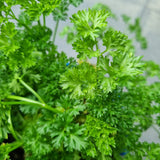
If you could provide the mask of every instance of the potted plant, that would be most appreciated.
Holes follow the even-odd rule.
[[[21,156],[14,152],[19,150],[23,155],[18,159],[35,160],[94,160],[147,159],[158,159],[160,152],[160,145],[154,143],[140,142],[139,139],[142,133],[155,123],[160,125],[160,116],[152,117],[159,112],[159,90],[160,84],[159,82],[148,85],[147,80],[148,76],[160,76],[159,71],[160,69],[158,65],[151,61],[147,62],[142,60],[141,56],[135,56],[135,50],[131,40],[124,34],[108,26],[107,19],[112,16],[110,11],[102,7],[79,11],[70,18],[73,28],[67,28],[68,40],[71,40],[73,48],[78,54],[79,63],[73,58],[68,58],[64,52],[60,53],[57,51],[57,47],[54,43],[59,21],[65,19],[69,4],[78,6],[83,0],[57,1],[59,0],[52,1],[46,0],[45,2],[34,0],[32,2],[27,0],[23,2],[9,0],[0,2],[0,62],[0,144],[0,159],[16,159],[15,156]],[[55,31],[52,38],[52,30],[46,26],[46,15],[52,14],[56,23]],[[22,11],[18,18],[12,11],[12,5],[20,5]],[[92,58],[96,58],[97,63],[93,65],[87,61]],[[43,20],[43,24],[39,19],[42,14]],[[10,19],[16,21],[16,23],[11,22]]]

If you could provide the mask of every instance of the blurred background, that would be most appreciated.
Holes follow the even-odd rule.
[[[117,20],[109,20],[108,24],[117,30],[127,33],[127,27],[123,21],[121,15],[125,14],[126,15],[130,17],[132,22],[138,17],[140,18],[140,22],[142,29],[142,35],[147,38],[148,44],[148,48],[145,50],[141,50],[140,46],[136,43],[136,55],[144,55],[143,59],[146,60],[152,60],[159,64],[160,64],[160,0],[84,0],[84,4],[83,2],[78,8],[70,7],[69,11],[68,13],[69,17],[74,13],[75,13],[79,10],[90,8],[97,4],[98,3],[106,4],[117,17]],[[68,25],[72,25],[70,22],[69,18],[65,20],[67,21],[61,22],[59,24],[58,33],[56,37],[55,44],[59,45],[58,46],[58,51],[64,51],[67,55],[72,57],[76,57],[76,53],[73,50],[71,45],[66,43],[66,38],[59,37],[59,33],[63,30],[64,26]],[[156,127],[160,132],[160,130],[157,126],[153,126],[144,133],[141,138],[141,141],[155,142],[160,143],[160,141],[158,138],[158,134],[154,131],[153,127]],[[47,26],[53,30],[54,30],[55,26],[55,22],[53,20],[52,16],[48,16],[47,19],[47,23],[46,21]],[[19,13],[19,7],[15,6],[13,9],[16,15],[20,14]],[[150,83],[157,80],[156,78],[150,80]],[[132,37],[131,33],[128,37]]]

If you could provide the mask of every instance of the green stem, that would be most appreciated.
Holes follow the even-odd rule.
[[[46,109],[55,113],[60,113],[64,112],[63,108],[53,108],[44,103],[41,103],[30,99],[18,96],[8,96],[7,98],[9,99],[20,100],[16,102],[17,101],[5,102],[0,102],[3,104],[13,105],[20,104],[26,104],[35,105],[40,107],[44,109]]]
[[[38,25],[41,26],[40,20],[38,20]]]
[[[10,101],[8,102],[1,102],[1,104],[6,105],[28,105],[29,104],[37,106],[42,106],[41,103],[39,104],[38,105],[39,101],[38,103],[34,103],[32,100],[32,102],[20,101]],[[9,96],[8,98],[10,98]],[[36,101],[35,100],[35,102],[36,102]]]
[[[11,110],[9,110],[8,113],[9,116],[8,121],[10,125],[10,130],[12,134],[16,141],[17,140],[18,141],[19,140],[13,127],[12,121],[11,118]]]
[[[43,26],[46,26],[46,22],[45,15],[43,12]]]
[[[60,113],[64,112],[64,109],[62,108],[53,108],[49,106],[46,104],[45,103],[39,95],[29,86],[20,78],[19,79],[20,83],[24,86],[33,94],[37,97],[40,102],[26,98],[18,96],[11,95],[7,97],[8,99],[19,100],[19,101],[3,102],[0,103],[3,104],[14,105],[19,104],[26,104],[35,105],[40,107],[51,111],[55,113]]]
[[[96,50],[98,51],[99,50],[98,41],[96,38]],[[96,69],[99,63],[99,55],[97,58],[97,62]]]
[[[96,73],[97,77],[96,76],[97,82],[97,87],[96,87],[98,90],[98,83],[99,77],[98,72],[99,66],[100,56],[98,56],[97,59],[96,69]],[[98,43],[97,41],[96,45],[96,49],[99,50]]]
[[[100,57],[97,57],[96,72],[97,78],[97,89],[98,87],[99,73],[98,75],[99,65]]]
[[[45,103],[44,102],[40,96],[28,85],[20,78],[19,79],[20,83],[34,95],[36,96],[41,103]]]
[[[98,55],[97,60],[97,69],[98,69],[100,58]]]
[[[13,102],[13,104],[34,104],[34,105],[37,105],[42,107],[46,105],[44,103],[41,103],[37,101],[35,101],[27,98],[21,97],[20,96],[13,96],[13,95],[8,96],[7,98],[9,99],[19,100],[20,101],[23,101],[19,103]],[[6,102],[6,103],[9,103],[12,104],[12,102]],[[4,103],[5,103],[5,102]]]
[[[96,44],[96,50],[100,49],[99,48],[98,45],[98,41]]]
[[[7,148],[7,151],[6,151],[8,154],[12,151],[22,146],[24,144],[22,142],[16,141],[17,142],[7,143],[3,146]]]
[[[55,113],[63,113],[64,112],[64,108],[53,108],[49,106],[46,104],[45,105],[43,108],[51,111]]]
[[[59,23],[59,19],[58,21],[57,19],[56,24],[53,37],[53,43],[55,43],[56,36]]]

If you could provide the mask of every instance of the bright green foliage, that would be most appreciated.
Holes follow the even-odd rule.
[[[74,27],[72,28],[68,26],[64,27],[64,29],[61,33],[61,36],[67,35],[67,42],[70,43],[75,41],[77,42],[74,43],[73,46],[73,48],[77,51],[76,48],[78,47],[74,47],[78,45],[79,49],[81,49],[81,55],[84,52],[89,50],[90,53],[93,52],[93,55],[88,55],[89,58],[96,56],[98,56],[99,51],[94,51],[93,47],[94,47],[95,44],[93,40],[103,31],[107,25],[107,21],[106,20],[109,16],[114,17],[113,13],[111,13],[110,9],[106,6],[99,4],[98,4],[91,10],[95,10],[94,12],[90,10],[89,11],[85,10],[76,14],[73,15],[71,19],[71,22],[74,23]],[[76,35],[84,37],[83,38],[83,40],[79,39],[77,41],[76,40]],[[86,41],[89,41],[90,43],[89,49],[88,46]],[[83,59],[87,56],[82,55],[82,59]],[[101,17],[99,20],[99,16],[101,13]],[[81,59],[81,56],[77,57]],[[102,13],[103,15],[103,20],[102,17]],[[76,2],[78,2],[77,0]],[[76,30],[76,34],[75,32]],[[100,11],[97,11],[98,10]],[[87,39],[84,39],[85,38]]]
[[[93,69],[92,73],[88,70],[92,67],[87,67],[84,72],[83,65],[77,67],[78,68],[73,68],[71,71],[66,72],[66,74],[61,76],[62,87],[70,92],[72,91],[73,95],[77,95],[80,97],[85,95],[84,92],[86,92],[87,96],[93,97],[95,88],[98,85],[100,85],[100,89],[107,93],[113,90],[118,84],[118,82],[120,86],[122,84],[121,79],[123,79],[123,83],[127,83],[128,79],[134,76],[141,74],[142,72],[143,63],[140,63],[141,57],[135,57],[133,48],[130,41],[127,36],[113,29],[107,28],[107,22],[105,21],[109,14],[108,14],[103,10],[98,11],[89,9],[88,11],[84,10],[85,11],[80,11],[72,16],[71,21],[74,24],[76,36],[75,34],[76,39],[72,45],[74,50],[75,50],[79,53],[77,57],[85,61],[88,58],[97,57],[97,69]],[[98,47],[99,43],[99,39],[102,39],[103,45],[107,48],[102,53]],[[83,88],[83,86],[87,86],[87,93]],[[88,86],[86,79],[91,79]],[[95,27],[97,26],[101,26],[101,30]],[[107,57],[102,55],[107,52]],[[94,31],[98,31],[99,32],[95,35]],[[99,15],[104,15],[98,19]],[[82,80],[81,72],[84,77]],[[86,24],[89,27],[86,30]],[[98,75],[100,79],[96,79]],[[107,73],[109,77],[106,77]],[[103,38],[100,37],[103,35]],[[83,70],[77,69],[80,68]]]
[[[67,36],[67,43],[71,43],[75,41],[76,40],[75,33],[75,27],[71,28],[73,27],[65,26],[67,27],[64,27],[63,31],[59,34],[62,36],[68,35]],[[108,13],[109,13],[109,17],[115,18],[116,20],[116,15],[110,11],[112,10],[107,6],[103,4],[99,3],[97,4],[92,8],[96,10],[94,11],[101,10],[105,10],[107,14]],[[74,44],[77,45],[77,43]],[[87,47],[86,49],[88,50]],[[76,2],[78,2],[77,0]],[[79,58],[81,58],[80,56]],[[79,42],[78,43],[79,45]]]
[[[135,76],[142,73],[142,68],[144,64],[141,62],[140,61],[142,57],[135,57],[131,52],[127,54],[127,51],[122,53],[122,52],[117,51],[119,52],[116,53],[116,52],[112,54],[111,52],[111,54],[113,58],[113,62],[111,63],[111,67],[112,69],[110,70],[114,72],[109,74],[111,74],[112,77],[115,73],[117,76],[118,77],[128,77],[126,76],[130,77]]]
[[[18,42],[14,41],[15,39],[15,37],[17,33],[17,31],[16,31],[14,23],[9,22],[7,23],[2,25],[1,28],[1,32],[0,49],[4,51],[7,55],[11,53],[9,52],[13,52],[19,48],[19,46],[15,44]]]
[[[130,40],[128,40],[128,37],[120,32],[121,31],[116,31],[112,29],[110,29],[106,32],[105,33],[103,39],[103,45],[106,47],[107,51],[115,49],[118,50],[124,50],[127,46],[128,48],[130,44]]]
[[[120,51],[116,51],[111,53],[112,57],[112,60],[111,65],[110,62],[111,60],[107,57],[109,56],[101,57],[100,56],[99,65],[100,71],[99,71],[101,74],[101,88],[105,91],[106,89],[107,93],[116,87],[118,84],[119,82],[119,85],[127,84],[128,80],[132,78],[132,76],[135,76],[141,74],[142,72],[141,68],[142,68],[144,64],[142,63],[140,63],[141,57],[135,57],[132,53],[128,54],[125,53],[127,52],[121,53]],[[105,75],[108,75],[108,77],[105,77]],[[122,78],[124,80],[121,82]]]
[[[28,68],[34,65],[35,63],[36,56],[35,52],[36,50],[32,45],[30,41],[26,39],[23,39],[23,33],[22,33],[16,29],[14,23],[9,22],[5,24],[4,23],[1,27],[0,42],[0,48],[2,56],[5,56],[6,60],[7,58],[7,63],[11,70],[18,70],[18,67]]]
[[[59,6],[59,3],[62,1],[58,0],[46,0],[45,2],[41,0],[35,1],[37,0],[30,1],[26,0],[22,2],[20,1],[18,1],[18,4],[20,4],[22,8],[23,9],[24,9],[26,13],[30,16],[30,18],[34,20],[38,20],[42,13],[43,14],[46,16],[50,14],[55,8]]]
[[[55,44],[54,45],[59,20],[67,20],[67,12],[70,5],[77,7],[83,0],[55,0],[49,1],[35,0],[31,1],[27,0],[22,1],[20,0],[2,0],[0,3],[0,112],[0,160],[9,159],[9,153],[20,147],[25,150],[25,160],[96,160],[147,159],[158,159],[160,154],[159,144],[151,143],[153,144],[139,142],[142,132],[156,124],[160,126],[160,98],[160,85],[159,81],[152,84],[147,83],[148,78],[157,76],[160,79],[160,66],[151,61],[142,61],[142,56],[135,56],[135,50],[131,40],[125,34],[110,27],[107,22],[107,19],[115,16],[108,7],[100,4],[92,9],[79,11],[71,17],[72,27],[65,28],[63,35],[68,34],[68,41],[72,42],[73,49],[77,52],[78,64],[74,58],[68,58],[64,52],[59,53]],[[144,37],[142,37],[139,20],[136,20],[136,25],[130,25],[130,29],[136,33],[136,37],[139,42],[143,44]],[[56,22],[56,26],[53,33],[51,29],[46,26],[46,16],[51,14]],[[17,18],[11,8],[18,3],[22,11]],[[95,64],[90,64],[87,60],[93,58],[98,62]],[[7,143],[9,133],[15,141]],[[124,17],[127,22],[129,22],[129,17]],[[44,19],[40,22],[40,16]],[[126,151],[127,155],[122,156]]]
[[[87,149],[87,155],[97,159],[100,160],[106,159],[104,158],[112,155],[112,147],[115,147],[115,143],[114,136],[116,134],[116,130],[112,127],[108,125],[104,122],[90,116],[87,116],[86,122],[85,123],[86,129],[86,133],[85,133],[88,137],[89,141],[89,145]]]
[[[149,128],[153,124],[152,114],[160,112],[157,105],[152,106],[153,102],[159,103],[156,97],[160,94],[154,87],[158,87],[159,83],[149,86],[147,84],[147,76],[152,76],[159,75],[159,66],[151,62],[143,62],[141,57],[136,57],[134,53],[135,51],[131,40],[124,34],[106,26],[95,35],[96,29],[91,33],[94,25],[88,13],[93,12],[92,18],[96,20],[96,15],[94,15],[94,10],[80,11],[71,18],[71,21],[74,25],[74,32],[69,32],[69,27],[67,32],[74,35],[73,49],[79,53],[77,57],[85,61],[89,58],[97,57],[97,64],[91,74],[87,74],[91,67],[88,66],[85,70],[81,70],[85,63],[80,64],[72,69],[69,70],[61,76],[61,85],[70,93],[71,91],[71,97],[74,95],[83,98],[83,85],[87,83],[83,80],[80,84],[81,76],[81,71],[83,76],[87,72],[85,80],[91,78],[94,82],[88,80],[89,85],[88,86],[87,91],[92,91],[93,97],[88,93],[84,96],[84,100],[88,107],[88,112],[95,117],[96,117],[109,124],[117,129],[117,133],[114,139],[117,148],[113,149],[113,153],[112,157],[116,159],[121,159],[120,153],[127,149],[135,153],[135,151],[131,148],[136,145],[136,143],[141,135],[141,132]],[[89,152],[93,157],[96,156],[97,151],[91,143],[88,144],[93,149]],[[101,39],[106,49],[103,52],[99,47]],[[141,75],[146,70],[146,78]],[[75,89],[79,91],[79,96],[75,91]],[[94,87],[89,86],[94,83]],[[159,122],[159,117],[157,117],[157,122]],[[110,145],[114,145],[113,140]],[[106,155],[105,159],[110,159]],[[127,134],[129,138],[125,138]],[[152,93],[151,90],[155,90]],[[150,156],[149,154],[144,156]]]
[[[11,0],[6,0],[8,1],[4,0],[1,0],[0,3],[0,24],[3,22],[8,21],[7,15],[8,16],[9,15],[11,10],[11,6],[15,4],[15,2]]]
[[[19,21],[15,16],[12,11],[11,8],[13,5],[20,5],[21,9],[23,9],[28,16],[33,20],[38,20],[41,15],[43,14],[45,16],[49,15],[55,8],[59,6],[60,0],[46,0],[45,2],[41,0],[31,0],[33,1],[27,0],[22,1],[20,0],[10,0],[4,1],[2,0],[0,3],[1,3],[0,14],[3,15],[0,21],[1,22],[8,19],[7,15],[8,16]],[[5,17],[2,13],[3,10],[5,13]]]
[[[71,20],[71,22],[75,25],[77,33],[80,37],[82,36],[84,38],[89,38],[94,41],[100,34],[105,28],[107,26],[107,22],[106,19],[108,18],[109,14],[104,10],[97,10],[99,11],[89,9],[88,11],[86,10],[80,11],[79,10],[77,14],[73,14]]]
[[[71,97],[81,97],[79,98],[86,97],[93,97],[95,93],[94,94],[94,89],[95,91],[97,83],[96,80],[96,72],[95,68],[91,65],[87,63],[84,62],[76,67],[69,70],[63,75],[62,74],[60,82],[62,83],[62,85],[63,89],[67,89],[68,92],[71,92]]]
[[[96,44],[96,42],[89,38],[84,38],[83,40],[81,39],[76,40],[72,45],[74,50],[77,50],[75,51],[79,52],[78,58],[80,59],[84,59],[86,60],[87,58],[98,57],[100,54],[100,50],[95,50],[95,48],[94,48]]]

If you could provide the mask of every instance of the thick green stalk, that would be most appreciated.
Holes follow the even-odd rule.
[[[20,102],[19,104],[22,104],[23,101],[23,104],[34,104],[34,105],[42,106],[43,107],[45,105],[44,103],[41,103],[37,101],[31,100],[32,99],[24,98],[24,97],[20,97],[20,96],[13,96],[13,95],[8,96],[7,98],[9,99],[13,99],[13,100],[19,100],[19,101],[22,101],[22,102]],[[9,103],[11,104],[12,102],[8,102]],[[16,104],[14,101],[13,104]],[[24,103],[24,102],[26,102]],[[7,102],[6,102],[7,103]],[[17,104],[18,104],[18,103]]]
[[[59,19],[58,21],[57,19],[56,24],[53,37],[53,43],[55,43],[56,36],[59,23]]]
[[[15,102],[17,101],[4,102],[0,102],[5,105],[7,104],[8,105],[25,104],[23,105],[28,104],[41,107],[42,108],[49,110],[55,113],[60,113],[64,112],[63,108],[53,108],[44,103],[39,103],[41,102],[36,101],[26,98],[18,96],[11,96],[13,95],[6,97],[9,99],[18,100],[20,101]]]
[[[63,108],[53,108],[49,106],[46,104],[45,103],[39,95],[28,85],[20,78],[19,79],[20,83],[26,88],[34,95],[35,95],[40,102],[33,100],[23,97],[11,95],[6,98],[14,100],[20,100],[18,101],[2,102],[1,102],[2,104],[11,105],[22,104],[26,105],[25,104],[35,105],[40,107],[51,111],[55,113],[62,113],[64,111]]]
[[[20,83],[34,95],[36,96],[41,103],[45,103],[44,102],[40,96],[28,85],[21,79],[19,78]]]
[[[63,113],[64,112],[64,108],[59,108],[61,107],[57,108],[53,108],[49,106],[46,104],[45,105],[43,108],[51,111],[55,113]]]
[[[14,141],[16,142],[8,143],[4,143],[3,147],[8,149],[6,151],[9,155],[9,153],[18,148],[22,146],[23,144],[23,143],[19,141]]]
[[[27,102],[17,101],[10,101],[8,102],[1,102],[1,104],[6,105],[25,105],[30,104],[32,103]],[[33,105],[33,103],[31,104]],[[37,105],[36,103],[35,105]]]

